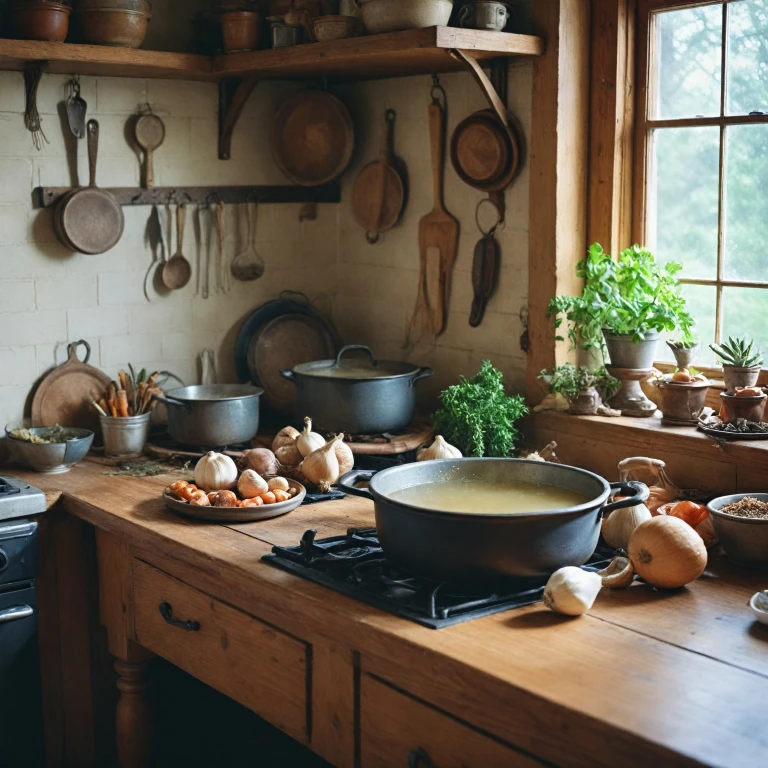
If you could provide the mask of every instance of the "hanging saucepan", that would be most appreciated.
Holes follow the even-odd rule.
[[[522,132],[516,118],[506,109],[485,73],[473,58],[464,56],[456,51],[457,56],[471,67],[471,71],[485,94],[492,108],[479,111],[471,115],[460,123],[455,130],[451,142],[451,160],[457,174],[466,184],[484,192],[492,193],[504,191],[519,173],[522,162]]]
[[[99,189],[96,184],[96,168],[98,151],[99,125],[97,121],[89,120],[87,126],[87,139],[89,162],[89,186],[81,187],[69,192],[59,201],[54,216],[54,227],[57,235],[64,245],[78,252],[91,255],[104,253],[112,248],[119,242],[124,230],[124,217],[122,208],[113,195],[106,190]]]
[[[435,374],[431,368],[416,366],[407,362],[377,360],[367,346],[353,345],[342,348],[335,360],[325,360],[301,364],[281,371],[282,376],[296,384],[296,412],[299,417],[310,416],[318,429],[353,434],[376,434],[396,432],[410,424],[413,418],[416,404],[415,386],[418,381]],[[350,352],[357,350],[364,351],[369,359],[344,357]]]
[[[438,582],[483,583],[506,579],[535,578],[544,580],[561,567],[582,565],[591,557],[597,545],[603,516],[614,510],[643,503],[648,497],[648,487],[639,482],[609,483],[596,474],[567,465],[511,459],[469,458],[420,462],[391,468],[378,472],[355,470],[342,477],[338,485],[345,492],[373,500],[379,541],[388,559],[403,566],[412,573]],[[515,487],[522,483],[537,485],[535,502],[540,502],[547,487],[573,492],[575,505],[543,511],[483,512],[480,492],[471,512],[442,511],[436,500],[453,486],[495,484]],[[398,494],[406,489],[408,501],[398,500]],[[358,488],[355,484],[368,480],[370,488]],[[616,492],[627,498],[609,501]],[[510,489],[510,500],[518,499],[518,493]],[[423,497],[413,492],[424,485]]]

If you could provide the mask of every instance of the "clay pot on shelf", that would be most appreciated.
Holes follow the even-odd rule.
[[[105,0],[99,4],[93,2],[85,7],[79,5],[75,17],[80,41],[89,44],[131,48],[139,48],[144,41],[151,16],[151,11],[135,9],[150,7],[146,3],[142,4],[132,0]],[[119,7],[121,4],[128,7]]]
[[[652,331],[647,333],[644,340],[635,343],[631,335],[615,335],[605,328],[604,335],[612,366],[625,369],[652,369],[656,356],[656,352],[660,336],[658,332]]]
[[[570,405],[568,413],[575,415],[595,415],[598,409],[603,403],[602,399],[598,391],[593,386],[580,392],[576,398],[566,397]]]
[[[223,49],[225,53],[232,53],[256,50],[259,45],[261,26],[261,18],[259,14],[249,11],[236,11],[221,14]]]
[[[662,396],[662,403],[661,407],[664,423],[675,425],[695,425],[698,421],[698,417],[704,407],[710,385],[710,381],[676,382],[661,380],[656,383]]]
[[[740,419],[744,419],[754,422],[762,422],[764,418],[766,400],[768,396],[764,394],[752,397],[739,397],[735,395],[728,394],[724,392],[720,394],[721,402],[722,406],[721,411],[721,419],[726,423],[734,423]]]
[[[749,368],[738,367],[730,365],[723,365],[723,371],[726,393],[734,394],[737,388],[746,388],[756,386],[761,370],[761,366],[757,366]]]
[[[41,0],[16,0],[11,7],[11,16],[16,34],[19,39],[55,42],[63,42],[67,38],[71,10],[69,6],[54,2],[41,2]]]
[[[332,16],[321,16],[314,20],[313,27],[315,40],[318,42],[324,42],[331,41],[353,37],[360,34],[362,27],[359,21],[353,17],[349,16],[344,16],[334,15]]]
[[[667,345],[673,353],[675,358],[677,367],[681,370],[690,368],[694,363],[694,358],[700,345],[698,342],[689,347],[677,346],[674,342],[666,341]]]

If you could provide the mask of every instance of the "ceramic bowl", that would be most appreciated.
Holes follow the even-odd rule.
[[[105,8],[89,8],[85,10],[79,10],[75,13],[80,41],[89,44],[133,48],[139,48],[143,42],[147,32],[148,25],[151,15],[145,12],[107,7]]]
[[[448,24],[453,8],[453,0],[422,0],[418,2],[411,0],[361,0],[361,9],[362,19],[367,31],[372,34],[435,26],[444,26]]]
[[[768,503],[768,493],[741,493],[717,498],[711,501],[708,506],[715,532],[729,560],[736,565],[749,568],[768,570],[768,519],[760,519],[739,517],[722,512],[723,507],[749,497]]]
[[[316,18],[313,25],[315,38],[317,42],[325,42],[353,37],[360,33],[360,22],[353,17],[336,15],[334,16],[324,16]]]
[[[89,430],[73,428],[67,428],[67,433],[70,438],[66,442],[45,444],[36,444],[10,437],[9,428],[5,431],[11,458],[32,471],[49,474],[63,473],[68,471],[86,456],[92,444],[95,434]],[[31,433],[40,434],[45,432],[50,428],[30,428]]]
[[[768,625],[768,590],[766,591],[756,593],[751,599],[749,605],[752,612],[756,619],[761,623]]]
[[[64,42],[68,33],[71,10],[69,6],[53,2],[40,3],[27,0],[21,0],[13,4],[11,10],[14,27],[17,35],[20,39],[55,42]]]

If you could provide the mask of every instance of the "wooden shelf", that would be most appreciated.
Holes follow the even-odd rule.
[[[457,71],[464,67],[448,54],[451,49],[464,49],[481,60],[503,57],[541,55],[544,50],[544,40],[534,36],[441,27],[422,29],[245,53],[211,57],[199,55],[63,43],[11,40],[0,40],[0,70],[22,70],[30,62],[44,60],[49,62],[48,73],[216,81],[230,78],[297,79],[329,76],[347,79],[362,79]]]

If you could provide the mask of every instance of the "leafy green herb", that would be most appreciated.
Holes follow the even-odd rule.
[[[572,400],[578,398],[579,394],[592,387],[596,388],[603,400],[609,400],[620,388],[620,382],[608,373],[604,367],[595,371],[582,367],[577,367],[568,363],[548,371],[544,369],[538,377],[547,384],[549,392],[555,394],[562,394]]]
[[[461,375],[459,384],[451,386],[440,395],[442,407],[433,415],[433,422],[437,432],[453,445],[459,448],[465,456],[508,457],[512,454],[520,438],[520,432],[514,424],[529,412],[521,396],[507,396],[503,384],[503,374],[486,360],[477,374],[469,380]]]
[[[662,267],[650,251],[636,244],[622,252],[618,261],[614,261],[597,242],[590,247],[587,259],[577,263],[577,276],[586,282],[581,296],[557,296],[549,304],[548,316],[555,318],[555,325],[558,329],[565,321],[568,325],[568,337],[573,347],[604,350],[603,329],[618,335],[631,335],[635,341],[642,341],[649,332],[679,331],[681,344],[688,345],[693,343],[692,329],[695,322],[687,309],[686,302],[681,293],[680,283],[676,276],[682,268],[678,263],[669,263]]]

